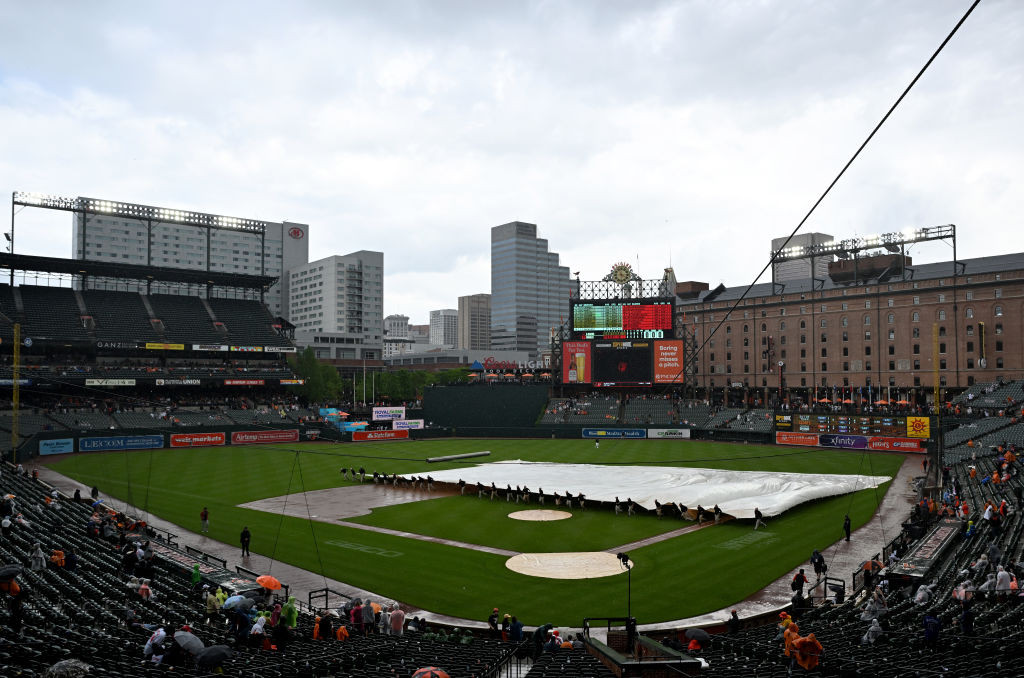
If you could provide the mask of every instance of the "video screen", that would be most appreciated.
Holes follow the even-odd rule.
[[[592,346],[592,379],[595,386],[650,386],[652,382],[652,342],[620,341],[595,341]]]
[[[573,337],[579,339],[662,339],[671,337],[673,326],[673,301],[617,301],[602,301],[574,303],[572,311],[573,319]]]

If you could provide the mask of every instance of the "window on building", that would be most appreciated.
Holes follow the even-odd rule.
[[[872,324],[871,323],[871,317],[868,313],[863,316],[863,325],[867,326]]]
[[[895,369],[895,361],[893,360],[889,360],[888,363],[888,370],[890,371],[894,371]]]
[[[826,347],[822,347],[820,351],[821,351],[821,357],[827,357],[827,349]]]
[[[945,326],[941,326],[937,329],[939,329],[939,336],[946,336],[946,330]]]
[[[946,359],[940,359],[940,369],[943,370],[947,369],[947,363]]]
[[[800,329],[806,329],[806,322],[805,320],[801,320],[799,325]]]
[[[890,312],[887,316],[887,323],[890,324],[894,324],[895,320],[895,314]]]
[[[761,332],[765,332],[767,331],[767,327],[766,323],[762,323],[761,326]]]
[[[913,299],[913,304],[915,305],[919,305],[920,303],[920,297],[918,296],[914,296]]]
[[[842,364],[842,368],[844,372],[850,371],[849,370],[849,363],[845,361]]]
[[[784,331],[786,329],[786,325],[785,321],[780,321],[779,325],[779,329],[780,331]]]
[[[892,298],[888,298],[887,301],[887,307],[894,307],[894,299]]]
[[[895,349],[894,345],[889,344],[891,345],[888,345],[888,355],[894,355],[895,353]]]
[[[912,322],[916,323],[920,321],[920,316],[919,312],[913,312],[912,315]]]
[[[965,313],[966,317],[970,319],[974,317],[974,313],[973,308],[969,307],[965,310]]]
[[[743,327],[743,331],[744,333],[748,333],[749,331],[749,326],[748,324],[744,324]]]
[[[888,332],[888,339],[890,340],[894,340],[895,338],[895,330],[891,328]]]
[[[849,349],[847,346],[843,346],[842,349],[842,356],[846,358],[849,354]]]
[[[969,323],[966,327],[966,335],[969,336],[973,336],[974,334],[974,325]]]
[[[968,341],[967,343],[966,341],[966,350],[969,354],[970,353],[974,352],[974,344],[972,341]]]
[[[996,323],[995,326],[995,334],[1002,334],[1003,330],[1003,327],[1001,323]]]
[[[913,344],[912,348],[912,352],[915,356],[920,354],[920,345],[918,344]]]
[[[842,316],[841,319],[840,323],[842,327],[847,327],[848,325],[848,320],[846,316]]]
[[[995,289],[994,290],[994,298],[998,299],[1002,297],[1002,292],[1001,288],[997,288]]]
[[[822,328],[826,328],[827,326],[827,320],[824,318],[823,317],[820,321],[820,327]]]
[[[828,371],[827,364],[824,360],[821,364],[821,371],[824,372]],[[823,377],[823,385],[825,385],[824,383],[825,379]]]
[[[938,303],[944,303],[945,301],[945,294],[941,294],[941,292],[938,296]]]
[[[865,356],[870,356],[871,354],[871,350],[872,346],[868,345],[864,347],[864,352]]]
[[[800,349],[800,356],[801,358],[805,358],[806,356],[806,349]]]
[[[915,339],[920,337],[920,332],[919,328],[916,328],[916,327],[912,329],[912,338],[916,338]]]
[[[732,329],[731,324],[730,326],[726,326],[726,334],[730,334],[732,333]]]
[[[946,320],[946,314],[945,310],[939,310],[938,313],[937,320],[942,321]]]
[[[915,376],[913,380],[915,388],[916,387],[920,387],[921,385],[921,380],[919,376]]]
[[[969,369],[973,369],[974,367],[974,359],[972,358],[968,358],[966,362],[968,370]]]
[[[999,356],[996,360],[996,365],[997,369],[1002,369],[1004,366],[1003,358]]]
[[[801,333],[799,341],[801,344],[805,344],[806,342],[806,335]]]
[[[973,291],[968,290],[970,291],[966,291],[965,296],[966,300],[973,300],[974,296]],[[968,279],[968,283],[970,281],[969,277]]]
[[[844,311],[848,310],[848,305],[846,302],[842,302],[841,305],[841,310]],[[844,289],[844,295],[846,291]]]
[[[844,331],[842,334],[842,341],[844,342],[848,342],[848,332]]]
[[[994,315],[997,317],[1001,317],[1003,314],[1003,307],[998,305],[994,307]]]
[[[820,336],[820,343],[826,343],[827,341],[827,334],[823,332]]]
[[[946,344],[947,343],[943,342],[939,344],[939,353],[944,355],[947,351],[946,350]]]

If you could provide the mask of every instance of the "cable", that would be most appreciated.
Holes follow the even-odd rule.
[[[780,251],[786,248],[788,244],[804,225],[877,133],[943,50],[981,1],[975,0],[968,9],[895,101],[816,201],[798,223],[780,247],[773,252],[768,262],[718,323],[706,337],[695,353],[700,353],[715,334],[747,296],[754,285],[774,263]],[[677,375],[683,374],[682,369]]]
[[[276,551],[286,511],[287,504],[291,489],[292,483],[295,473],[296,466],[298,463],[298,452],[296,452],[290,472],[289,477],[289,483],[287,487],[279,519],[279,523],[276,532],[270,560],[270,569],[267,573],[272,573],[272,568],[276,558]]]
[[[319,566],[319,571],[323,580],[324,588],[327,589],[327,580],[318,541],[315,532],[315,526],[309,508],[308,496],[306,493],[301,466],[300,456],[297,453],[296,458],[298,467],[300,483],[305,501],[307,516],[307,522],[309,524]]]

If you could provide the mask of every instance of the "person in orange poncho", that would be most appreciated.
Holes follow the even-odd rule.
[[[784,636],[785,646],[784,653],[786,657],[790,657],[793,649],[793,643],[800,638],[798,625],[796,623],[792,623],[785,629]]]
[[[804,669],[809,671],[813,669],[818,665],[823,649],[821,644],[817,641],[814,632],[807,636],[800,638],[794,641],[793,646],[797,663]]]
[[[344,623],[340,623],[338,628],[336,632],[336,639],[339,641],[346,641],[349,637],[349,633]]]

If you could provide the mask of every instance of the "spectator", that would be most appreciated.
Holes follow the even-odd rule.
[[[942,626],[941,620],[929,612],[923,619],[924,635],[925,644],[930,648],[936,647]]]
[[[404,632],[405,614],[397,605],[392,607],[389,621],[390,627],[390,634],[393,636],[402,636]]]

